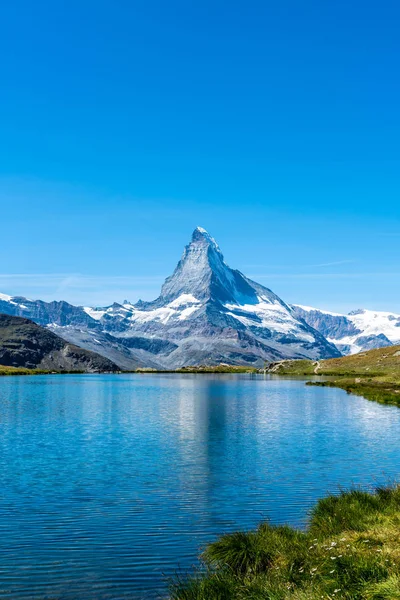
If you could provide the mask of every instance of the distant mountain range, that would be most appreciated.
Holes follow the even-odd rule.
[[[292,305],[299,318],[303,319],[312,327],[318,330],[328,341],[336,346],[343,355],[358,353],[363,350],[368,350],[393,345],[400,344],[400,315],[394,313],[361,309],[353,311],[346,315],[325,311],[315,308],[298,305]]]
[[[168,369],[191,365],[210,365],[223,363],[262,366],[265,361],[274,361],[287,358],[331,358],[363,349],[388,345],[400,340],[400,316],[387,313],[372,313],[369,317],[366,310],[345,316],[296,305],[288,305],[269,289],[253,281],[227,265],[215,240],[204,229],[197,227],[173,274],[167,278],[157,299],[151,302],[115,304],[105,308],[77,307],[65,302],[45,302],[0,294],[0,312],[29,318],[53,331],[69,342],[103,355],[124,369],[143,367]]]

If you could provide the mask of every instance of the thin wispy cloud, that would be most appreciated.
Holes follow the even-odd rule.
[[[317,264],[307,265],[307,267],[312,268],[321,268],[326,267],[337,266],[347,264],[352,264],[356,261],[352,260],[339,260],[337,261],[328,262]]]

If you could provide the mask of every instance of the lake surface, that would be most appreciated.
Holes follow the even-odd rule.
[[[73,599],[165,598],[168,578],[176,571],[185,572],[195,563],[200,548],[224,532],[255,527],[261,520],[305,526],[308,511],[317,498],[352,484],[367,486],[388,482],[399,476],[400,436],[400,409],[367,401],[334,388],[306,387],[303,381],[244,375],[83,375],[16,377],[0,378],[0,598]]]

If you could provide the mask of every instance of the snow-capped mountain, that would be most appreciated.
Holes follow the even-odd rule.
[[[159,298],[152,302],[140,302],[135,305],[114,305],[105,309],[84,309],[90,317],[101,323],[103,330],[121,338],[139,335],[149,339],[155,337],[175,343],[177,347],[167,356],[161,358],[164,367],[225,362],[236,364],[261,364],[266,360],[273,360],[281,358],[334,356],[339,353],[320,335],[295,316],[294,311],[270,290],[250,280],[238,271],[228,267],[216,242],[203,228],[197,228],[193,233],[192,238],[174,272],[163,284]]]
[[[92,319],[88,316],[82,308],[74,306],[64,301],[45,302],[40,300],[31,300],[23,297],[6,295],[0,293],[0,313],[5,313],[28,318],[41,325],[48,325],[52,323],[62,326],[74,325],[75,326],[90,327],[92,323]]]
[[[328,341],[336,346],[342,354],[353,354],[358,352],[400,343],[400,315],[388,312],[359,309],[351,312],[347,315],[325,311],[312,307],[297,305],[292,306],[298,316],[303,319],[311,326],[319,331]]]
[[[228,267],[216,242],[204,229],[197,227],[173,274],[165,280],[159,297],[152,302],[117,304],[103,308],[75,307],[63,302],[47,303],[6,296],[0,296],[0,312],[28,317],[48,327],[66,339],[88,349],[99,351],[125,369],[144,365],[162,368],[176,368],[186,365],[227,363],[261,365],[266,361],[284,358],[319,358],[339,356],[338,350],[317,331],[311,327],[289,306],[270,290],[252,281],[239,272]]]

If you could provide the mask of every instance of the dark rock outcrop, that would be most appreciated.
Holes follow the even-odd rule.
[[[8,315],[0,314],[0,364],[5,366],[20,367],[53,371],[81,371],[90,373],[101,372],[114,372],[120,370],[116,364],[96,353],[78,347],[67,342],[52,332],[27,319]]]

